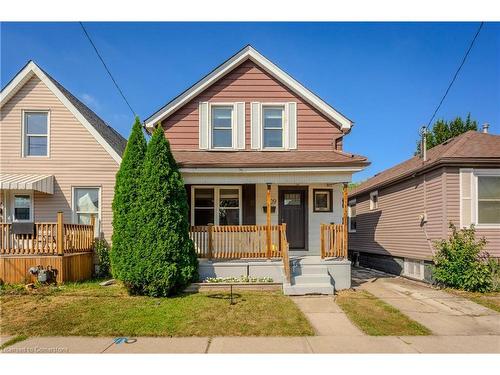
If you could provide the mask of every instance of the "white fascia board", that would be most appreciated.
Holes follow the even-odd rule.
[[[341,114],[274,64],[250,46],[248,46],[223,64],[183,94],[158,111],[145,121],[146,128],[154,128],[155,124],[168,116],[202,92],[219,79],[231,71],[243,61],[249,58],[259,65],[276,78],[306,100],[333,121],[340,125],[342,130],[349,130],[353,123],[347,118]]]
[[[35,73],[38,77],[61,102],[77,119],[89,132],[96,140],[110,155],[119,165],[121,162],[121,157],[97,131],[85,118],[77,109],[34,62],[30,61],[26,66],[1,93],[0,102],[0,108],[31,78]]]

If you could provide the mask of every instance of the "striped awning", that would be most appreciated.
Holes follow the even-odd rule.
[[[0,189],[5,190],[36,190],[45,193],[49,194],[53,194],[54,189],[53,187],[54,175],[24,174],[0,174]]]

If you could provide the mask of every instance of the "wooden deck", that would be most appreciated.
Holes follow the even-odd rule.
[[[20,283],[34,281],[35,277],[29,274],[29,268],[39,266],[45,268],[49,266],[57,271],[56,282],[78,281],[92,278],[93,262],[94,222],[89,225],[64,223],[62,213],[58,213],[58,221],[54,223],[34,223],[34,234],[14,234],[11,223],[0,223],[0,280],[6,283]]]

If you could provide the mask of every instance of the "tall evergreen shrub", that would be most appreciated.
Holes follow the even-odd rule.
[[[136,216],[137,220],[136,225],[141,228],[138,234],[135,259],[136,263],[132,273],[128,276],[129,288],[134,292],[156,297],[170,295],[181,290],[192,281],[196,280],[198,276],[198,263],[193,243],[189,237],[188,207],[187,196],[182,177],[170,149],[170,145],[164,134],[163,129],[159,126],[154,132],[148,145],[139,182],[140,189]]]
[[[132,207],[138,203],[139,179],[143,164],[147,145],[139,118],[136,117],[122,160],[119,170],[116,175],[115,190],[112,206],[113,212],[113,224],[112,247],[110,255],[112,274],[116,278],[126,281],[126,275],[128,275],[135,262],[133,255],[135,242],[139,229],[136,224],[135,211]]]

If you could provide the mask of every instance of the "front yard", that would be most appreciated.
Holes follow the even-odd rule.
[[[5,286],[0,289],[0,331],[2,335],[55,336],[228,336],[295,336],[314,335],[313,330],[305,317],[291,300],[279,292],[235,292],[235,304],[230,305],[228,293],[205,293],[185,294],[170,298],[156,298],[137,296],[129,296],[121,284],[101,288],[96,281],[81,283],[67,284],[57,287],[46,287],[29,292],[21,288]]]

